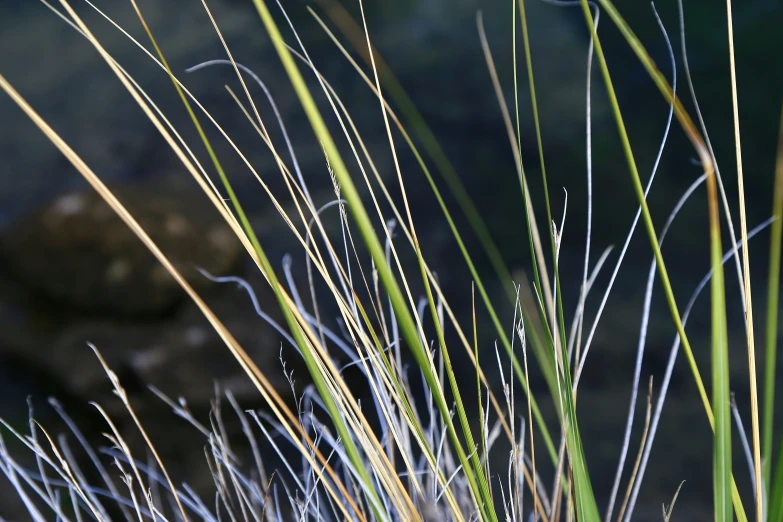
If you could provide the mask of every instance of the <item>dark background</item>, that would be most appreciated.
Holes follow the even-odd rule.
[[[188,399],[195,411],[205,411],[213,394],[212,379],[218,379],[251,408],[258,396],[196,308],[170,286],[149,283],[154,268],[141,247],[118,223],[88,221],[73,234],[54,234],[47,213],[67,193],[88,202],[89,186],[6,95],[0,98],[0,376],[1,416],[21,423],[26,415],[25,396],[57,395],[96,433],[104,428],[83,405],[94,399],[122,419],[103,372],[85,342],[93,341],[124,380],[152,430],[170,435],[159,440],[178,477],[207,472],[189,457],[203,442],[146,390],[147,383]],[[479,44],[475,12],[480,9],[507,100],[513,110],[510,3],[491,0],[375,1],[365,3],[371,37],[444,147],[515,274],[522,274],[530,266],[519,187],[508,140]],[[0,71],[101,177],[151,225],[167,223],[166,203],[177,198],[186,217],[203,227],[218,227],[219,219],[195,184],[116,78],[88,43],[38,2],[0,1]],[[555,7],[531,0],[527,6],[552,210],[558,224],[569,193],[565,236],[560,257],[567,319],[573,314],[582,272],[586,209],[585,152],[585,79],[588,37],[581,9]],[[614,472],[627,409],[650,247],[641,225],[637,230],[598,329],[580,392],[579,407],[594,484],[602,510]],[[748,224],[752,227],[769,217],[783,78],[778,49],[783,48],[783,9],[773,0],[736,2],[734,24]],[[138,2],[174,71],[226,129],[276,195],[286,192],[271,156],[222,86],[241,90],[232,69],[221,66],[186,75],[184,68],[225,55],[200,2],[143,2]],[[688,366],[680,356],[637,510],[638,518],[655,520],[681,480],[688,480],[677,503],[682,518],[711,519],[709,430]],[[235,58],[255,71],[270,88],[293,141],[308,185],[319,203],[334,197],[322,154],[250,1],[215,0],[209,4]],[[684,5],[688,55],[694,84],[738,224],[725,5],[693,0]],[[636,199],[599,73],[593,73],[593,227],[591,268],[605,247],[616,245],[587,305],[591,322],[636,208]],[[667,105],[607,16],[599,29],[643,181],[648,177],[666,124]],[[284,3],[314,62],[343,98],[386,182],[393,187],[396,177],[376,100],[306,10],[307,1]],[[395,137],[424,255],[435,269],[460,319],[470,320],[470,277],[426,182],[399,136]],[[165,73],[84,3],[74,6],[108,49],[170,117],[205,166],[209,163]],[[667,239],[664,254],[681,307],[708,268],[706,197],[701,187],[684,209]],[[286,252],[294,255],[293,272],[301,277],[304,257],[255,179],[218,133],[209,134],[276,268]],[[278,374],[279,338],[255,316],[244,293],[193,277],[209,303],[268,374]],[[648,201],[659,230],[676,201],[700,173],[692,148],[675,123]],[[177,260],[249,278],[269,311],[275,308],[257,273],[235,249],[197,251],[186,241],[168,249]],[[734,266],[727,269],[733,385],[739,403],[747,413],[747,361]],[[674,332],[660,289],[656,286],[642,382],[651,374],[660,383]],[[523,159],[541,224],[546,221],[534,130],[520,43],[520,97]],[[616,4],[663,72],[672,78],[667,49],[649,3],[627,0]],[[758,346],[763,326],[768,234],[762,233],[751,245]],[[706,294],[697,306],[687,330],[705,377],[709,367],[709,308]],[[678,88],[693,116],[682,63],[676,1],[655,4],[676,50]],[[479,269],[509,327],[511,313],[489,264],[462,218],[458,220]],[[112,287],[101,276],[112,264],[109,245],[116,239],[140,268]],[[98,2],[114,20],[150,47],[128,2]],[[487,368],[494,368],[493,330],[480,312],[480,335]],[[267,102],[258,103],[280,151],[284,145]],[[747,493],[746,467],[739,457],[735,476]],[[44,421],[56,421],[41,401],[36,414]],[[643,421],[643,398],[638,405],[637,433]],[[0,501],[0,517],[13,513]]]

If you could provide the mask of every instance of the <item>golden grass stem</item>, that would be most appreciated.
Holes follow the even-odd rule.
[[[745,319],[749,373],[749,381],[751,405],[751,427],[754,475],[756,484],[755,495],[756,517],[759,522],[764,520],[761,454],[759,408],[754,330],[747,222],[741,142],[734,43],[732,7],[732,0],[726,0],[732,100],[734,137],[736,152],[736,157],[740,218],[742,253],[743,283],[746,304]]]

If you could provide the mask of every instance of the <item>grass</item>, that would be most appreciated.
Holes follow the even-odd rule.
[[[247,70],[235,62],[206,1],[204,5],[244,92],[230,93],[276,161],[296,211],[289,214],[229,136],[177,78],[144,20],[143,11],[131,0],[156,54],[148,55],[171,79],[201,140],[188,145],[151,98],[106,51],[66,0],[54,11],[89,40],[243,244],[275,296],[286,323],[277,327],[303,358],[313,384],[292,410],[223,324],[95,173],[0,74],[0,86],[126,222],[203,312],[268,404],[267,412],[246,412],[227,394],[254,457],[252,465],[236,460],[218,409],[209,428],[168,398],[173,408],[207,438],[207,458],[215,480],[216,502],[212,508],[184,485],[174,484],[115,375],[103,363],[114,387],[154,457],[152,467],[135,458],[109,416],[98,406],[111,430],[108,457],[117,469],[110,472],[70,421],[72,432],[85,447],[104,484],[87,483],[65,439],[55,439],[31,420],[29,436],[3,425],[35,455],[37,470],[26,469],[0,438],[0,467],[34,520],[128,519],[273,520],[314,519],[387,520],[523,520],[632,521],[679,347],[684,351],[712,431],[714,520],[783,521],[783,449],[775,456],[774,402],[783,183],[783,128],[781,134],[771,219],[749,231],[746,217],[730,0],[726,3],[736,153],[740,239],[736,237],[728,198],[688,75],[698,126],[676,93],[676,71],[669,82],[609,0],[579,1],[591,37],[588,72],[596,61],[610,105],[639,207],[592,324],[585,317],[587,297],[610,252],[590,266],[592,191],[590,195],[584,266],[575,317],[567,324],[560,273],[562,230],[552,213],[525,1],[508,1],[514,48],[514,114],[509,111],[479,13],[477,27],[517,168],[525,231],[530,252],[531,280],[514,282],[484,221],[426,123],[374,47],[363,15],[357,22],[333,0],[321,0],[331,21],[343,32],[372,74],[367,76],[315,11],[310,11],[375,95],[387,135],[399,198],[393,198],[339,94],[316,69],[289,22],[298,45],[287,44],[265,1],[252,0],[324,153],[336,194],[333,204],[319,208],[311,196],[291,147],[289,163],[277,149],[246,85]],[[595,330],[640,218],[653,252],[624,441],[609,503],[603,512],[595,495],[579,425],[596,420],[577,416],[578,386]],[[617,27],[669,105],[669,121],[657,158],[675,121],[689,138],[705,172],[685,193],[662,229],[654,223],[646,200],[654,175],[643,185],[597,28],[600,11]],[[460,324],[423,254],[398,157],[402,144],[415,156],[474,281],[472,324]],[[313,307],[305,306],[292,279],[276,274],[208,137],[206,126],[228,140],[283,218],[307,255]],[[681,207],[702,183],[707,186],[711,269],[681,313],[660,246]],[[754,483],[752,495],[743,499],[734,481],[731,396],[724,263],[734,261],[742,291],[750,385],[750,438],[741,422],[736,424]],[[657,274],[677,333],[654,408],[650,382],[642,440],[625,488],[621,488],[634,421],[653,284]],[[763,388],[759,402],[748,241],[771,223],[771,236]],[[517,62],[517,27],[521,30],[544,201],[534,201],[528,188],[529,159],[522,157]],[[685,328],[696,298],[709,284],[711,301],[710,396]],[[504,354],[495,351],[503,389],[496,394],[479,362],[476,307],[487,311]],[[503,325],[475,263],[476,254],[487,255],[509,299],[502,307],[513,310],[513,324]],[[429,159],[443,178],[484,251],[471,252],[428,166]],[[372,408],[362,407],[335,359],[338,352],[347,353],[370,386]],[[592,184],[591,75],[587,74],[587,184]],[[459,382],[453,366],[457,356],[473,362],[477,388]],[[490,468],[500,437],[512,447],[506,471]],[[258,451],[262,440],[279,455],[280,466],[270,475]],[[321,214],[332,206],[339,212],[340,234],[329,236]],[[545,380],[551,397],[535,396],[527,385],[534,370]],[[337,333],[320,316],[329,306],[338,310],[345,329]],[[554,430],[544,422],[539,403],[550,400],[560,420]],[[212,165],[199,164],[193,148],[204,146]],[[729,226],[730,248],[724,251],[721,212]],[[293,446],[302,462],[291,462],[280,444]],[[673,72],[676,56],[662,22],[658,21],[669,49]],[[546,208],[546,228],[535,221],[539,204]],[[353,157],[343,158],[336,140],[345,140]],[[549,491],[539,477],[544,471],[556,477]],[[339,132],[324,123],[327,112],[339,121]],[[413,380],[422,380],[425,398],[415,396]],[[319,108],[311,91],[315,87],[328,103]],[[516,404],[515,385],[523,390],[524,406]],[[479,408],[470,412],[467,398],[476,395]],[[661,517],[677,516],[673,500]],[[682,58],[687,66],[681,10]],[[409,355],[417,366],[412,373],[405,370]],[[507,483],[490,480],[507,472]],[[271,122],[285,131],[284,120]]]

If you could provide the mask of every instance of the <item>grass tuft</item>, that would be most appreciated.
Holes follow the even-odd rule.
[[[679,349],[682,347],[713,433],[712,489],[715,521],[747,520],[743,500],[752,500],[758,522],[783,521],[783,447],[774,460],[774,404],[781,235],[783,234],[783,114],[771,218],[749,230],[746,216],[731,2],[727,0],[734,138],[737,159],[740,240],[736,240],[728,199],[695,96],[684,46],[684,20],[679,2],[683,60],[699,123],[697,126],[677,94],[676,56],[661,18],[652,10],[665,39],[672,68],[671,85],[610,0],[551,2],[581,8],[589,31],[585,104],[586,174],[588,188],[586,239],[575,316],[567,323],[560,258],[565,238],[567,193],[560,222],[554,221],[525,0],[511,0],[513,113],[478,11],[477,30],[498,104],[500,125],[505,125],[520,189],[520,214],[510,218],[526,235],[532,277],[514,282],[491,233],[438,141],[373,44],[361,1],[359,22],[335,0],[319,1],[372,73],[366,73],[327,22],[312,8],[308,11],[377,99],[396,175],[385,181],[351,116],[351,108],[314,64],[281,2],[252,1],[322,150],[335,198],[317,205],[297,160],[296,150],[272,96],[260,77],[235,61],[207,2],[201,1],[227,56],[195,65],[186,72],[231,65],[242,87],[241,96],[226,88],[274,160],[288,194],[276,197],[227,132],[179,80],[135,1],[130,0],[152,46],[154,54],[88,2],[147,55],[170,79],[211,163],[206,167],[152,98],[102,45],[68,0],[59,0],[59,8],[43,3],[90,42],[235,234],[274,294],[285,324],[278,324],[261,308],[253,287],[241,278],[202,274],[216,284],[239,284],[248,294],[250,307],[304,360],[310,383],[291,405],[102,180],[0,74],[0,87],[109,204],[195,303],[239,362],[268,407],[262,411],[245,411],[231,393],[218,391],[208,423],[191,414],[186,405],[151,389],[203,438],[215,496],[205,500],[187,483],[175,484],[120,384],[96,347],[93,348],[152,458],[145,464],[101,405],[95,405],[109,429],[109,447],[97,452],[57,401],[51,403],[95,468],[101,484],[86,479],[66,436],[52,437],[30,412],[29,435],[0,419],[0,468],[32,520],[632,521]],[[601,420],[578,413],[579,384],[599,321],[641,217],[653,255],[646,286],[628,418],[611,493],[603,517],[593,487],[596,477],[586,465],[592,448],[584,445],[582,427]],[[591,324],[588,324],[588,298],[613,250],[608,248],[591,264],[593,155],[592,155],[592,62],[596,60],[610,105],[638,208]],[[661,93],[670,111],[649,184],[643,185],[598,29],[600,14],[606,12]],[[287,225],[306,257],[307,288],[299,288],[289,256],[280,275],[271,262],[209,137],[215,132],[235,151]],[[429,188],[471,275],[470,324],[461,324],[431,266],[427,264],[408,194]],[[663,241],[685,203],[706,185],[710,268],[681,313],[662,251]],[[654,223],[647,200],[672,124],[676,121],[692,144],[704,172],[682,196],[661,229]],[[676,330],[664,375],[649,379],[643,430],[632,469],[626,469],[646,343],[654,281],[657,274]],[[732,401],[724,265],[733,258],[741,290],[749,362],[750,438]],[[771,225],[763,401],[758,401],[748,241]],[[523,155],[517,55],[520,28],[540,170],[543,201],[533,201]],[[712,337],[710,398],[685,328],[697,298],[710,285]],[[754,486],[752,497],[741,497],[732,474],[732,418],[736,420]],[[498,340],[494,348],[501,388],[494,390],[481,356],[493,348],[481,346],[478,315],[487,313]],[[249,458],[242,459],[229,438],[220,402],[225,398],[240,427]],[[510,331],[487,290],[489,278],[498,279],[513,315]],[[247,82],[259,86],[274,110],[274,122],[262,118]],[[411,152],[427,182],[416,181],[403,171],[397,155]],[[426,163],[432,161],[457,203],[459,215],[450,206]],[[456,224],[464,216],[482,248],[471,252],[464,232]],[[346,378],[346,369],[358,372],[369,390],[362,398]],[[35,469],[24,463],[9,443],[20,444],[34,459]],[[288,44],[271,9],[278,9],[294,40]],[[269,128],[282,130],[287,154],[280,154]],[[721,211],[728,225],[731,249],[724,251],[721,232]],[[545,402],[556,413],[556,426],[547,425],[540,405]],[[495,274],[479,274],[476,258],[487,257]],[[661,519],[671,521],[681,482]],[[532,374],[545,381],[548,394],[531,389]],[[545,229],[536,221],[536,206],[545,208]],[[474,366],[469,373],[454,368],[466,360]],[[517,405],[518,387],[526,402]]]

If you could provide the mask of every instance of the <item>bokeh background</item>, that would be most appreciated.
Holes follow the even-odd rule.
[[[146,389],[148,384],[186,400],[204,419],[217,381],[248,407],[260,406],[255,391],[204,319],[118,220],[110,215],[81,177],[6,95],[0,98],[0,416],[24,426],[29,395],[42,422],[58,423],[44,399],[56,395],[99,444],[102,427],[86,402],[99,401],[123,424],[122,412],[87,341],[94,343],[121,377],[176,476],[201,486],[210,481],[198,435]],[[153,231],[246,349],[287,390],[280,363],[280,338],[255,315],[245,293],[230,285],[214,285],[193,271],[195,264],[216,273],[246,276],[270,313],[275,306],[257,274],[222,227],[218,216],[113,74],[87,42],[38,1],[0,0],[0,71]],[[481,49],[477,27],[479,9],[508,103],[513,107],[511,2],[494,0],[366,0],[365,7],[371,37],[445,149],[517,277],[524,277],[529,263],[520,192],[508,139]],[[565,237],[560,256],[567,317],[573,313],[581,278],[586,217],[585,91],[588,37],[581,9],[530,0],[527,5],[552,209],[559,222],[568,192]],[[650,250],[644,231],[637,230],[596,335],[578,400],[589,462],[602,509],[614,474],[627,409]],[[733,6],[748,222],[751,228],[769,217],[783,78],[781,63],[783,8],[776,0],[746,0]],[[184,69],[226,55],[200,2],[138,1],[174,71],[226,129],[276,195],[286,192],[271,156],[224,89],[240,89],[231,67],[216,66],[187,74]],[[680,356],[637,512],[640,520],[656,520],[682,480],[687,480],[676,509],[682,519],[712,519],[709,430],[688,366]],[[208,3],[237,61],[254,70],[269,87],[296,148],[300,166],[317,202],[334,198],[324,158],[250,1],[214,0]],[[688,58],[696,92],[724,178],[733,212],[737,209],[725,6],[705,0],[688,0],[684,6]],[[637,205],[600,76],[594,73],[592,113],[594,189],[592,265],[607,246],[616,246],[587,306],[591,321]],[[393,182],[395,174],[377,100],[309,14],[308,5],[329,21],[329,1],[283,1],[314,63],[343,97],[386,181]],[[648,178],[666,125],[667,105],[607,17],[599,28],[643,180]],[[470,278],[430,191],[411,154],[404,150],[401,163],[423,247],[459,317],[470,318]],[[165,73],[85,2],[73,5],[109,50],[161,107],[206,165],[208,161]],[[284,254],[291,254],[293,276],[302,277],[305,258],[257,182],[228,145],[213,132],[215,146],[275,266],[280,270]],[[702,187],[682,211],[663,248],[679,303],[685,303],[708,268],[706,198]],[[701,173],[683,133],[674,124],[648,201],[659,228],[683,192]],[[675,330],[657,286],[641,382],[660,383]],[[669,79],[673,73],[666,43],[649,2],[619,0],[615,3]],[[734,266],[727,271],[733,384],[739,405],[747,412],[747,361]],[[543,194],[526,79],[521,71],[522,154],[536,202]],[[678,91],[692,110],[684,75],[677,1],[665,0],[655,4],[675,50]],[[761,233],[751,246],[757,327],[763,327],[768,234]],[[707,295],[698,302],[688,328],[698,361],[708,370],[709,316]],[[95,1],[97,5],[145,46],[150,47],[129,2]],[[476,253],[477,265],[499,306],[505,298],[487,259]],[[494,336],[487,319],[479,314],[482,356],[490,366],[494,358]],[[283,138],[258,87],[250,87],[279,148]],[[17,506],[0,494],[0,518],[17,519]],[[302,383],[307,374],[284,349],[283,357]],[[640,400],[632,451],[638,446],[645,402]],[[463,220],[458,221],[474,254],[480,249]],[[747,493],[747,471],[739,457],[736,476]],[[350,14],[358,16],[358,2],[346,2]]]

